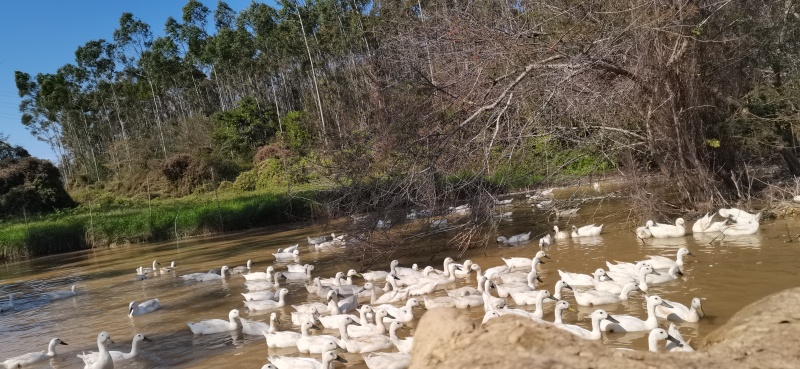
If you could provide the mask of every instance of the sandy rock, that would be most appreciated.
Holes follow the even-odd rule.
[[[619,351],[604,346],[598,341],[586,341],[551,326],[541,324],[513,315],[506,315],[492,320],[484,326],[454,309],[432,309],[423,316],[416,330],[411,368],[652,368],[800,368],[800,288],[794,288],[765,298],[744,308],[726,324],[708,335],[705,341],[694,353],[660,353]]]

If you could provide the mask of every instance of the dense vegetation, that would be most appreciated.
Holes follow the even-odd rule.
[[[59,170],[50,162],[32,157],[23,147],[11,145],[0,135],[0,218],[25,217],[29,214],[51,213],[60,209],[73,208],[76,204],[64,188]]]
[[[349,0],[277,1],[277,8],[256,1],[238,13],[220,0],[213,11],[200,1],[188,0],[181,19],[166,19],[163,36],[155,37],[151,27],[127,12],[122,15],[112,40],[92,40],[75,50],[75,61],[52,73],[16,73],[24,124],[57,150],[69,188],[131,196],[154,193],[178,196],[221,188],[242,191],[283,188],[324,179],[340,189],[320,197],[330,214],[376,212],[385,217],[397,209],[420,205],[437,210],[465,197],[480,205],[493,190],[553,180],[564,174],[581,175],[618,169],[627,174],[655,172],[667,175],[680,198],[687,204],[730,199],[748,193],[768,179],[754,177],[752,166],[780,163],[779,147],[794,150],[799,88],[800,21],[798,3],[781,1],[632,1]]]

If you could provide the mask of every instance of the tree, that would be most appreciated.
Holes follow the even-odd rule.
[[[59,171],[53,164],[47,161],[31,157],[25,149],[19,146],[12,146],[0,134],[0,217],[6,218],[16,216],[51,213],[59,209],[71,208],[76,205],[64,188]]]

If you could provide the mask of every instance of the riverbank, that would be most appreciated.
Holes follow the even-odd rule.
[[[0,261],[8,261],[37,256],[62,253],[95,247],[102,247],[132,243],[162,241],[201,235],[240,230],[309,219],[312,213],[311,206],[315,192],[310,189],[299,192],[221,193],[217,196],[213,193],[176,199],[159,199],[93,207],[84,205],[72,211],[54,214],[37,218],[20,219],[0,224]]]
[[[586,341],[561,330],[513,315],[506,315],[481,325],[454,309],[432,309],[420,319],[415,338],[411,368],[447,368],[470,367],[522,368],[539,367],[585,368],[796,368],[800,362],[797,346],[800,341],[800,329],[797,306],[800,301],[800,288],[793,288],[766,297],[742,309],[724,325],[709,334],[703,342],[690,342],[697,352],[659,353],[614,350],[605,346],[599,341]]]

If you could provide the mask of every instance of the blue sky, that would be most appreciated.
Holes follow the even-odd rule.
[[[4,2],[0,17],[0,132],[9,136],[10,143],[23,146],[34,156],[54,160],[55,156],[48,145],[35,139],[20,122],[18,107],[20,101],[14,81],[14,71],[18,70],[34,75],[38,73],[52,73],[65,64],[74,62],[74,51],[87,41],[99,39],[111,40],[121,14],[127,12],[149,24],[155,35],[163,35],[163,24],[170,15],[180,20],[182,7],[186,4],[185,0],[169,0],[165,1],[145,0],[28,0]],[[237,12],[250,5],[251,0],[225,0]],[[212,10],[216,8],[217,0],[200,0]]]

